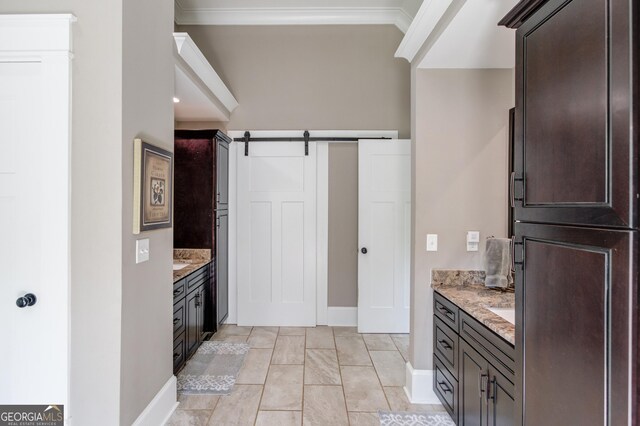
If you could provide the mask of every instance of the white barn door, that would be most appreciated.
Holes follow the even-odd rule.
[[[25,404],[68,405],[69,358],[68,354],[69,294],[70,114],[70,65],[71,15],[0,15],[0,182],[0,322],[0,404]]]
[[[237,155],[237,247],[238,325],[263,326],[316,326],[316,143],[309,143],[309,152],[306,156],[304,143],[280,142],[249,142],[249,156],[244,156],[244,143],[239,143]]]
[[[410,140],[361,140],[359,144],[359,244],[360,250],[358,266],[358,333],[409,333],[410,285],[411,196],[411,149]]]

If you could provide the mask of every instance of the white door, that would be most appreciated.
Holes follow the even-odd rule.
[[[8,51],[7,45],[0,40],[0,191],[0,404],[67,404],[68,359],[69,193],[69,55],[51,53],[39,55],[36,48],[25,55]],[[19,31],[20,21],[13,28],[14,43],[12,47],[21,45],[26,36]],[[3,38],[2,27],[7,18],[0,17],[0,39]],[[35,294],[36,300],[20,299],[28,294]],[[31,28],[47,28],[40,20],[41,27],[31,24]],[[49,42],[43,30],[40,34],[44,41]]]
[[[360,140],[359,145],[359,245],[360,249],[358,271],[358,331],[362,333],[409,333],[410,282],[411,178],[411,151],[410,140]]]
[[[238,325],[267,326],[316,326],[316,143],[309,143],[309,154],[305,155],[304,143],[282,142],[250,142],[249,156],[244,155],[244,144],[240,144],[237,155],[237,246]]]

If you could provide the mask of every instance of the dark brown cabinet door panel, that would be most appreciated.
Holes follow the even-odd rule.
[[[487,421],[487,390],[489,378],[489,365],[485,358],[483,357],[461,338],[460,343],[460,391],[459,414],[459,424],[466,426],[484,426]]]
[[[515,188],[515,219],[521,221],[579,224],[629,228],[636,226],[637,192],[635,185],[637,170],[637,155],[633,148],[637,143],[631,135],[632,121],[632,84],[629,13],[628,2],[600,0],[550,0],[518,29],[516,40],[516,104],[514,158],[516,175]]]
[[[632,282],[637,272],[634,266],[629,268],[629,257],[636,249],[636,232],[516,223],[516,240],[522,244],[523,264],[516,272],[517,299],[526,301],[516,307],[516,348],[520,362],[519,389],[527,389],[522,396],[524,408],[523,423],[527,425],[543,425],[578,424],[583,425],[628,424],[629,377],[635,377],[635,368],[629,359],[631,307],[637,303]]]

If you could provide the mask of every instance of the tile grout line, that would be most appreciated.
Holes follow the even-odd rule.
[[[259,401],[256,411],[256,415],[254,421],[254,426],[256,426],[259,413],[266,386],[267,377],[268,377],[271,368],[273,357],[275,352],[275,348],[277,340],[280,335],[280,327],[278,327],[278,330],[276,334],[276,338],[274,342],[274,346],[272,350],[271,356],[269,360],[269,364],[267,369],[267,373],[265,376]]]
[[[367,350],[367,353],[371,361],[372,365],[373,368],[381,388],[383,394],[386,401],[388,405],[389,410],[391,410],[391,405],[385,391],[384,390],[384,386],[383,386],[377,370],[375,364],[372,359],[371,354],[365,340],[365,346]]]
[[[332,328],[332,332],[336,353],[336,357],[338,365],[338,371],[340,376],[341,386],[342,391],[343,395],[345,408],[345,412],[347,417],[347,425],[352,426],[348,408],[346,394],[344,386],[344,380],[342,376],[342,368],[338,354],[336,338],[335,333],[335,329]]]

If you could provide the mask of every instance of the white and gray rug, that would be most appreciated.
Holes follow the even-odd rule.
[[[381,426],[455,426],[455,424],[447,413],[430,413],[398,412],[378,411]]]
[[[197,394],[226,395],[230,393],[235,383],[246,354],[249,349],[249,345],[242,343],[233,343],[217,341],[205,341],[177,376],[177,387],[178,393],[187,394]]]

